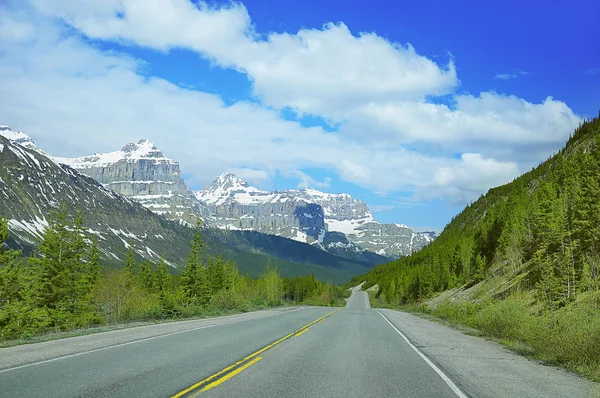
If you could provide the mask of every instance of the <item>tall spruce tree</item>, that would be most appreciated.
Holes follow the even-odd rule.
[[[74,218],[69,215],[66,205],[64,202],[60,209],[54,212],[50,219],[49,224],[36,251],[36,255],[29,260],[30,264],[35,268],[39,276],[39,287],[37,293],[37,306],[46,308],[50,311],[52,325],[62,328],[84,325],[96,321],[90,293],[98,275],[97,262],[99,257],[96,243],[90,246],[83,227],[83,214],[78,211]]]
[[[200,220],[198,220],[188,254],[186,265],[182,275],[181,282],[182,289],[186,297],[194,303],[202,305],[206,305],[210,299],[210,290],[206,273],[204,258],[205,258],[204,243],[202,235],[202,225]]]

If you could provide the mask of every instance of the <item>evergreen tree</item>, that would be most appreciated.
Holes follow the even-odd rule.
[[[74,218],[70,217],[64,203],[60,209],[56,211],[51,218],[42,240],[38,246],[36,256],[30,259],[30,263],[34,266],[39,274],[39,289],[36,293],[37,299],[37,306],[46,308],[50,311],[53,325],[61,328],[89,324],[97,321],[92,306],[90,293],[98,274],[97,267],[98,252],[95,243],[88,247],[89,240],[86,239],[83,227],[83,215],[79,211]]]
[[[137,279],[139,286],[147,292],[150,293],[155,291],[155,283],[153,275],[152,267],[150,263],[145,260],[140,266],[138,274]]]
[[[196,226],[186,262],[186,267],[183,272],[181,280],[181,286],[185,296],[192,301],[202,305],[206,305],[210,299],[210,292],[207,279],[206,271],[204,267],[204,242],[202,237],[201,224],[200,219]]]
[[[23,280],[23,272],[20,261],[16,261],[21,251],[11,250],[5,245],[9,237],[8,220],[0,218],[0,311],[4,304],[12,300],[18,300],[22,298]]]
[[[128,250],[126,255],[125,266],[125,270],[126,270],[132,279],[135,274],[136,263],[135,258],[135,253],[133,243],[131,240],[128,247]]]
[[[172,277],[168,269],[168,266],[164,259],[161,257],[155,273],[154,284],[156,288],[159,293],[163,293],[167,292],[170,288]]]

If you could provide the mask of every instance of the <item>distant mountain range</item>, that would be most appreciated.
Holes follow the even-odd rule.
[[[42,237],[49,220],[49,215],[64,202],[69,209],[80,209],[84,217],[84,225],[88,233],[97,237],[104,265],[122,267],[128,247],[132,244],[138,260],[158,261],[160,257],[164,258],[176,273],[182,270],[193,231],[187,222],[179,220],[170,220],[156,213],[133,199],[106,188],[102,184],[53,158],[35,146],[27,136],[13,132],[5,126],[0,127],[0,217],[8,218],[11,237],[8,243],[13,248],[21,249],[25,254],[29,254]],[[341,283],[350,279],[354,275],[367,272],[373,265],[387,261],[385,257],[366,252],[351,258],[337,256],[310,245],[284,238],[253,231],[230,231],[213,228],[204,228],[204,236],[208,254],[218,254],[236,261],[242,273],[257,277],[261,273],[268,261],[278,265],[283,276],[306,275],[313,274],[321,280]]]
[[[256,231],[284,237],[311,244],[332,253],[346,255],[367,251],[391,258],[396,258],[407,255],[430,243],[437,235],[433,232],[417,233],[404,224],[381,224],[376,221],[366,204],[346,194],[328,194],[313,189],[276,191],[270,192],[261,190],[230,173],[222,173],[211,185],[200,191],[192,192],[183,180],[178,162],[168,158],[153,144],[144,139],[127,145],[118,151],[75,158],[53,158],[59,163],[66,164],[95,179],[108,188],[138,201],[151,210],[170,219],[192,224],[200,216],[207,225],[222,229]]]
[[[417,251],[436,237],[434,232],[416,233],[403,224],[380,224],[376,222],[366,204],[346,194],[330,194],[311,189],[268,192],[251,186],[231,173],[224,173],[202,191],[192,192],[183,180],[178,162],[168,158],[148,140],[128,144],[118,151],[75,158],[60,158],[51,156],[36,146],[26,134],[13,131],[7,126],[0,126],[0,134],[3,142],[1,151],[3,195],[12,199],[0,206],[0,216],[10,218],[11,229],[22,247],[31,247],[47,225],[47,214],[65,199],[72,207],[83,207],[88,215],[95,214],[89,230],[106,243],[103,247],[105,257],[118,262],[130,240],[140,243],[134,247],[140,257],[155,261],[162,252],[173,265],[182,263],[189,236],[190,227],[201,217],[210,234],[221,242],[225,240],[243,252],[258,252],[288,261],[297,261],[301,250],[326,252],[364,266],[370,266]],[[307,244],[294,247],[294,255],[282,253],[273,247],[267,251],[251,247],[258,242],[273,244],[269,234]],[[144,229],[146,224],[156,226],[157,230]]]
[[[400,224],[380,224],[375,220],[366,204],[347,194],[328,194],[313,189],[274,191],[264,191],[252,186],[230,173],[224,173],[205,189],[195,192],[196,198],[209,210],[207,222],[224,229],[254,230],[286,237],[311,244],[328,251],[356,251],[365,250],[389,257],[395,258],[409,254],[420,249],[431,242],[436,236],[435,232],[416,233],[407,226]]]

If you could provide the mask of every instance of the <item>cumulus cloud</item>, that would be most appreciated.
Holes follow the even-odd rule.
[[[25,20],[18,14],[3,13],[0,28],[22,23],[26,34],[19,34],[15,40],[0,41],[0,121],[29,132],[42,148],[61,156],[81,156],[92,152],[116,150],[116,146],[147,136],[169,156],[180,161],[193,186],[200,187],[228,169],[253,182],[269,181],[277,172],[299,179],[299,187],[328,187],[330,180],[318,181],[300,170],[319,168],[334,172],[342,179],[380,193],[410,190],[418,201],[439,198],[455,201],[472,200],[490,187],[511,181],[519,172],[521,163],[547,156],[547,148],[556,149],[580,120],[567,105],[550,97],[539,104],[492,92],[452,95],[459,84],[453,59],[443,66],[418,53],[411,45],[391,42],[374,33],[353,34],[344,23],[328,24],[319,29],[302,29],[295,33],[271,33],[262,35],[255,31],[245,6],[236,2],[224,7],[181,0],[92,0],[85,2],[73,0],[33,1],[34,8]],[[143,76],[144,62],[126,54],[101,50],[80,36],[80,32],[89,38],[142,46],[165,52],[177,48],[189,49],[223,67],[233,68],[247,75],[261,103],[240,101],[227,106],[219,96],[179,86],[158,76]],[[332,133],[317,127],[306,128],[296,122],[281,119],[279,111],[282,107],[320,116],[342,126]],[[430,102],[431,97],[450,94],[451,105]]]
[[[129,42],[165,51],[176,48],[188,48],[214,60],[218,65],[234,67],[246,73],[254,83],[254,93],[269,105],[279,108],[290,107],[298,112],[334,116],[338,109],[377,100],[422,98],[427,95],[439,95],[451,92],[458,83],[453,61],[442,67],[416,52],[412,46],[393,43],[373,33],[362,33],[355,37],[344,23],[328,23],[321,29],[302,29],[295,34],[281,33],[269,33],[264,39],[253,29],[250,18],[244,6],[238,3],[225,7],[212,7],[201,1],[196,5],[187,0],[173,0],[166,2],[158,0],[95,0],[87,6],[76,0],[60,0],[50,3],[40,0],[34,0],[39,8],[49,15],[59,17],[91,38]]]
[[[565,103],[549,97],[539,104],[531,103],[521,98],[503,95],[492,92],[483,92],[479,96],[465,95],[454,96],[453,109],[447,105],[424,102],[392,102],[373,104],[357,109],[348,118],[350,122],[344,128],[351,135],[373,141],[380,141],[388,144],[405,144],[426,143],[429,149],[455,153],[461,151],[481,152],[495,157],[525,162],[535,162],[542,159],[565,142],[569,134],[577,127],[581,120]],[[372,132],[367,137],[363,133],[368,130]]]

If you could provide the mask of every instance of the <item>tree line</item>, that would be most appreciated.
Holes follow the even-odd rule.
[[[367,279],[367,286],[379,284],[378,296],[385,302],[396,305],[422,301],[441,291],[460,286],[468,287],[493,276],[520,275],[521,279],[514,287],[534,292],[536,299],[547,309],[558,309],[573,301],[581,294],[600,290],[600,118],[584,122],[572,135],[564,148],[539,166],[508,184],[491,190],[474,203],[470,204],[448,224],[439,238],[419,252],[376,268],[365,276],[354,278],[355,283]]]
[[[137,263],[134,245],[130,242],[123,269],[101,268],[101,254],[96,237],[84,228],[81,212],[71,216],[64,205],[51,216],[42,238],[33,254],[27,258],[21,257],[19,251],[9,249],[6,245],[9,235],[8,221],[0,218],[0,340],[28,337],[47,331],[59,331],[111,323],[215,315],[228,312],[244,311],[288,304],[334,305],[342,301],[345,291],[340,287],[319,281],[312,276],[304,277],[282,278],[275,264],[268,263],[260,277],[255,279],[240,274],[236,263],[218,256],[208,256],[205,251],[200,223],[195,230],[182,276],[173,276],[169,270],[173,268],[162,258],[155,264],[145,261]]]

